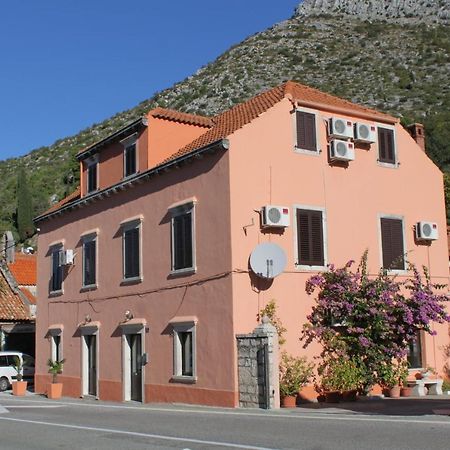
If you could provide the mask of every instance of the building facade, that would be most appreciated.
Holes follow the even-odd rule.
[[[258,323],[258,311],[275,298],[280,318],[287,329],[285,351],[313,356],[320,350],[313,346],[304,351],[299,341],[300,331],[314,300],[305,293],[305,280],[331,263],[339,266],[369,250],[368,266],[373,275],[383,266],[401,278],[408,275],[406,260],[428,268],[434,282],[448,282],[448,263],[445,213],[442,174],[423,151],[423,127],[413,126],[412,135],[394,118],[293,82],[287,82],[211,119],[159,108],[78,154],[81,174],[80,189],[36,219],[39,227],[38,291],[40,312],[37,323],[36,392],[44,392],[48,377],[45,363],[49,357],[66,360],[62,377],[65,396],[94,396],[106,400],[180,402],[227,406],[239,406],[239,389],[236,336],[251,332]],[[448,360],[443,347],[449,343],[447,325],[436,325],[437,337],[422,336],[410,349],[418,365],[435,367],[442,373]],[[248,261],[256,246],[267,241],[277,245],[288,261],[280,276],[256,276]],[[416,228],[429,224],[438,239],[417,239]],[[276,226],[281,214],[286,226]]]

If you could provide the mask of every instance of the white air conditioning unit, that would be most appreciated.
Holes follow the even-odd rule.
[[[426,241],[437,240],[438,238],[438,228],[437,224],[432,222],[421,221],[416,224],[416,236],[417,240],[422,240]]]
[[[372,124],[368,124],[357,122],[354,126],[354,140],[360,142],[373,143],[377,141],[377,130],[376,126]]]
[[[59,266],[72,265],[74,262],[74,251],[70,249],[66,249],[68,250],[61,250],[59,253]]]
[[[354,137],[353,124],[351,120],[341,118],[331,117],[329,123],[329,135],[335,137],[352,138]]]
[[[282,227],[284,228],[290,226],[290,212],[288,207],[282,206],[267,205],[263,207],[262,212],[262,227]]]
[[[351,142],[335,139],[330,142],[330,159],[334,161],[336,160],[343,161],[352,161],[355,159],[354,144]]]

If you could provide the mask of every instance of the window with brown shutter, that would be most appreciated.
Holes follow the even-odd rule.
[[[402,219],[385,218],[381,218],[381,232],[382,246],[383,268],[389,270],[404,270],[404,254],[403,231]]]
[[[396,163],[395,152],[394,130],[386,128],[378,127],[378,134],[379,162],[394,164]]]
[[[323,230],[323,216],[322,211],[315,210],[297,209],[297,232],[298,254],[298,265],[320,266],[324,266],[325,262],[324,253]]]
[[[316,129],[316,119],[315,114],[302,111],[296,111],[296,122],[297,140],[296,147],[301,150],[317,152]]]

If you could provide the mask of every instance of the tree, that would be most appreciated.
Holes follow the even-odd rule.
[[[32,201],[28,186],[28,182],[25,171],[22,166],[19,171],[17,179],[17,201],[16,220],[19,237],[22,242],[34,234]]]
[[[409,343],[413,340],[420,330],[433,335],[432,322],[450,322],[450,317],[446,312],[444,304],[447,297],[436,292],[445,286],[431,283],[427,270],[424,267],[424,276],[411,264],[409,268],[413,276],[401,282],[381,271],[376,278],[369,278],[366,271],[367,251],[357,271],[351,271],[352,261],[337,269],[331,264],[328,271],[313,276],[307,281],[306,290],[308,294],[318,293],[315,304],[303,329],[302,338],[305,342],[304,347],[308,346],[313,340],[320,342],[323,349],[321,355],[323,365],[338,358],[349,358],[357,363],[364,376],[364,391],[375,383],[384,381],[381,376],[382,369],[390,366],[406,356]],[[319,371],[325,371],[326,367],[319,367]]]

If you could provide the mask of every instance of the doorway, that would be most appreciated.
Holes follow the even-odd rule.
[[[81,353],[82,395],[85,396],[93,396],[98,398],[99,388],[98,390],[99,378],[99,372],[98,368],[99,358],[99,351],[98,347],[99,343],[99,326],[94,323],[82,326],[81,327]]]
[[[97,396],[97,363],[96,352],[97,354],[96,343],[97,339],[96,335],[86,335],[85,337],[87,349],[87,354],[88,358],[87,365],[88,390],[88,395]]]
[[[142,355],[141,334],[129,334],[127,338],[130,348],[130,363],[129,367],[130,373],[130,400],[137,401],[142,401]]]

